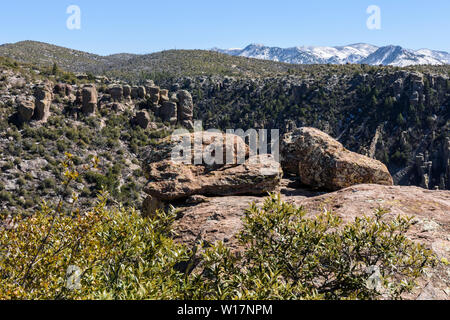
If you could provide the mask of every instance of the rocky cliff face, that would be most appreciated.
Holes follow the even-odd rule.
[[[147,81],[138,86],[99,77],[93,80],[73,80],[69,83],[55,76],[43,76],[30,69],[5,67],[0,65],[0,172],[0,214],[11,215],[23,210],[31,212],[40,206],[41,201],[51,201],[55,194],[61,192],[65,200],[70,201],[71,195],[76,195],[82,204],[90,203],[97,192],[104,187],[119,200],[131,205],[140,206],[144,195],[142,191],[145,181],[141,173],[140,156],[142,149],[151,145],[159,138],[166,136],[177,126],[192,128],[193,99],[187,90],[170,92],[155,85],[153,81]],[[60,165],[66,153],[72,153],[81,176],[75,187],[65,192],[58,187],[61,183],[62,174]],[[85,172],[84,165],[91,162],[94,157],[102,158],[102,164],[98,170],[89,170]]]
[[[24,84],[23,92],[12,96],[8,95],[3,96],[4,101],[15,97],[16,112],[12,120],[20,125],[35,120],[45,123],[50,115],[50,108],[53,102],[57,102],[73,112],[80,112],[87,116],[94,115],[98,109],[119,111],[123,112],[127,109],[133,111],[135,115],[131,121],[145,129],[156,126],[149,121],[153,117],[174,125],[179,125],[189,129],[193,129],[193,111],[194,107],[191,94],[185,90],[181,90],[169,98],[169,91],[154,85],[153,81],[146,82],[146,86],[133,86],[118,84],[107,80],[108,86],[105,91],[99,92],[95,84],[77,85],[73,86],[66,83],[56,83],[48,82],[33,84]],[[54,101],[55,94],[64,100]],[[30,90],[35,95],[29,95]],[[75,89],[75,96],[71,93]]]

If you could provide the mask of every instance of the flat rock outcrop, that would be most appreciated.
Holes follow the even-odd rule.
[[[187,166],[183,164],[176,164],[169,161],[164,161],[155,165],[151,165],[148,174],[152,178],[145,188],[145,192],[150,195],[164,201],[171,201],[185,198],[195,195],[210,195],[221,196],[247,194],[263,195],[276,189],[281,179],[282,173],[280,165],[268,156],[258,156],[258,159],[250,159],[244,164],[236,166],[226,166],[220,170],[206,171],[202,166]]]
[[[176,135],[165,139],[159,144],[157,149],[150,149],[143,169],[148,182],[144,190],[151,198],[160,201],[168,202],[187,198],[194,195],[211,195],[220,196],[250,194],[262,195],[277,189],[282,176],[281,166],[270,155],[253,156],[242,163],[237,160],[248,155],[248,147],[240,137],[228,134],[204,132],[198,148],[201,156],[208,153],[212,154],[219,149],[223,150],[223,159],[218,154],[217,163],[209,163],[202,161],[197,165],[195,159],[196,151],[178,158],[178,153],[174,151],[181,141],[194,142],[195,134]],[[155,207],[150,204],[146,207]]]
[[[280,146],[283,170],[288,173],[295,174],[300,178],[302,184],[315,188],[321,188],[333,191],[359,184],[370,184],[393,185],[393,180],[386,166],[379,161],[370,158],[350,151],[343,147],[343,145],[325,133],[317,129],[313,128],[303,127],[286,134],[283,139]]]

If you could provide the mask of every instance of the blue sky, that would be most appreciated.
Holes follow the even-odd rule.
[[[279,0],[275,1],[257,0],[130,0],[126,1],[108,0],[51,0],[30,1],[2,1],[0,16],[0,43],[9,43],[25,40],[36,40],[99,54],[109,54],[122,52],[147,53],[168,49],[197,49],[242,47],[251,43],[260,43],[271,46],[289,47],[303,45],[341,45],[362,42],[378,45],[394,44],[413,49],[426,48],[450,52],[450,0],[369,0]],[[81,10],[81,30],[68,30],[65,23],[69,16],[65,11],[69,5],[78,5]],[[369,15],[365,12],[369,5],[378,5],[381,9],[381,30],[370,30],[365,26]]]

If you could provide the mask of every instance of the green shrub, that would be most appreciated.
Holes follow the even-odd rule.
[[[101,198],[93,210],[82,215],[74,217],[62,215],[50,208],[45,206],[33,216],[25,220],[15,229],[4,232],[0,235],[0,299],[141,299],[145,298],[160,299],[176,298],[176,288],[182,285],[181,281],[173,267],[177,260],[184,257],[184,252],[174,244],[168,236],[170,223],[174,216],[163,214],[152,220],[141,218],[136,211],[115,210],[111,211],[105,209],[105,199]],[[80,290],[71,290],[67,285],[69,266],[75,266],[83,271]]]
[[[8,161],[1,169],[3,170],[1,171],[6,171],[11,169],[14,168],[14,163],[12,161]]]
[[[11,204],[12,200],[12,194],[6,191],[7,190],[4,190],[0,191],[0,199],[1,201],[10,202]]]
[[[22,186],[26,185],[27,182],[25,178],[24,177],[20,177],[17,181],[18,185],[22,187]]]
[[[391,157],[391,161],[397,164],[402,165],[406,164],[409,158],[407,153],[403,152],[400,152],[398,149]]]
[[[54,178],[46,178],[42,183],[42,187],[47,189],[51,189],[55,190],[56,186],[56,182]]]

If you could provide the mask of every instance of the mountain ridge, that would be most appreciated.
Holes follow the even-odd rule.
[[[117,78],[130,77],[134,79],[139,78],[143,74],[149,74],[154,78],[160,75],[175,76],[190,75],[209,75],[220,74],[232,76],[256,76],[284,74],[291,70],[301,70],[304,66],[294,66],[290,64],[256,59],[241,58],[206,50],[170,50],[146,54],[136,54],[120,53],[107,56],[103,56],[36,41],[22,41],[20,42],[0,45],[0,57],[8,58],[23,63],[28,63],[43,67],[50,67],[55,63],[64,70],[76,73],[92,73],[98,75],[105,75]]]
[[[107,55],[100,55],[37,41],[27,40],[14,43],[8,43],[0,45],[0,56],[8,57],[21,62],[28,62],[40,65],[51,65],[55,63],[64,66],[69,66],[68,70],[74,72],[91,72],[98,73],[113,69],[120,69],[127,65],[134,65],[148,61],[165,53],[178,52],[194,52],[201,53],[214,52],[234,57],[239,57],[283,63],[291,65],[326,64],[359,64],[380,65],[402,67],[420,65],[450,65],[450,52],[426,49],[412,50],[392,45],[380,47],[365,43],[357,43],[332,47],[318,46],[300,46],[287,48],[269,47],[262,44],[251,44],[243,49],[239,48],[227,49],[213,48],[209,50],[170,50],[146,54],[136,54],[123,52]],[[236,60],[228,60],[227,63],[236,64]],[[137,69],[145,69],[146,66],[137,66]],[[279,65],[277,69],[287,67]],[[223,56],[222,60],[227,59]]]
[[[414,50],[410,49],[406,49],[400,46],[390,45],[380,47],[364,43],[356,43],[348,45],[331,47],[323,46],[301,46],[286,48],[265,46],[260,44],[251,44],[242,49],[225,49],[213,48],[211,50],[230,55],[283,62],[295,64],[341,64],[352,63],[376,65],[385,65],[403,67],[417,65],[441,65],[450,64],[450,53],[443,51],[424,49]]]

